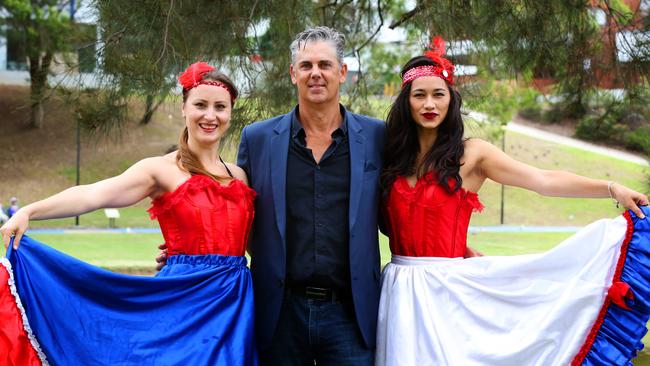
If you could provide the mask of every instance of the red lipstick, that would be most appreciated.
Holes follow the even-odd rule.
[[[433,112],[428,112],[430,113],[423,113],[422,115],[425,119],[429,120],[433,120],[434,119],[438,116],[438,114]]]

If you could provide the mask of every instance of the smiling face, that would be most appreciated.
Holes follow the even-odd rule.
[[[202,84],[195,87],[188,92],[186,101],[183,103],[182,110],[186,125],[188,129],[189,138],[201,144],[211,144],[218,143],[220,139],[224,136],[230,124],[230,120],[232,108],[231,97],[228,91],[222,87]]]
[[[330,42],[319,41],[305,43],[301,45],[290,67],[290,71],[292,83],[297,86],[298,94],[299,104],[310,103],[320,104],[334,101],[338,104],[339,91],[340,85],[345,81],[347,73],[347,65],[341,64],[337,58],[335,45]]]
[[[410,112],[419,130],[426,129],[436,130],[444,120],[447,114],[451,98],[449,88],[444,80],[436,76],[420,77],[412,81],[409,99]]]

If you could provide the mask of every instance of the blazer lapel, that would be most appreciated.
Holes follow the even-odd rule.
[[[271,181],[276,220],[276,223],[282,239],[282,243],[286,243],[286,184],[288,149],[291,122],[295,111],[287,114],[276,124],[267,155],[270,160],[271,174]]]
[[[349,228],[351,232],[356,221],[363,187],[362,187],[365,162],[365,137],[362,133],[363,129],[358,120],[350,113],[346,111],[348,123],[349,144],[350,154],[350,190],[349,213]]]

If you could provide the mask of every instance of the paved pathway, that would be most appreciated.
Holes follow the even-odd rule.
[[[649,165],[648,160],[641,156],[606,147],[597,145],[569,137],[564,136],[532,127],[523,125],[512,121],[507,124],[507,130],[530,136],[547,141],[553,142],[573,147],[592,152],[645,166]],[[475,112],[470,112],[469,117],[480,121],[484,121],[488,118],[484,114]]]
[[[530,136],[544,140],[554,142],[592,152],[622,160],[646,166],[648,166],[648,161],[640,156],[614,149],[593,144],[576,139],[556,134],[532,127],[519,124],[512,121],[507,126],[507,130]]]

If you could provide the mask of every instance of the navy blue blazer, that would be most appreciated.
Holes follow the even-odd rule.
[[[255,202],[255,216],[249,246],[255,303],[255,319],[258,347],[263,350],[268,347],[277,325],[283,300],[286,274],[286,175],[291,122],[296,109],[290,113],[248,125],[242,131],[238,155],[238,164],[247,173],[251,187],[258,193]],[[358,326],[368,348],[375,348],[376,326],[380,287],[380,258],[378,242],[378,225],[380,194],[379,183],[385,134],[385,125],[383,121],[347,112],[350,154],[349,246],[350,275],[353,301]]]

